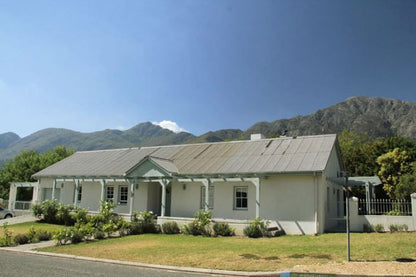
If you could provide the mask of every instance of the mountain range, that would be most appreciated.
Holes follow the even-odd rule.
[[[244,131],[239,129],[226,129],[208,132],[200,136],[196,136],[186,132],[175,133],[149,122],[141,123],[126,131],[114,130],[109,129],[90,133],[84,133],[66,129],[56,128],[50,128],[41,130],[23,138],[12,132],[0,134],[0,163],[10,159],[23,150],[32,149],[42,152],[60,145],[64,145],[76,150],[89,150],[132,147],[189,143],[206,142],[215,142],[239,139],[247,139],[252,133],[261,133],[267,137],[274,137],[284,134],[289,136],[310,135],[333,133],[338,133],[344,130],[352,130],[362,134],[366,134],[375,137],[396,135],[416,139],[416,103],[412,102],[382,98],[352,97],[347,100],[305,116],[298,116],[288,119],[281,119],[270,122],[259,122]]]

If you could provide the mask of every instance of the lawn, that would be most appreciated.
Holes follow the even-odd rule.
[[[27,233],[32,226],[33,226],[35,230],[39,230],[40,229],[48,231],[53,233],[57,231],[64,226],[60,225],[59,225],[44,223],[36,221],[34,222],[29,222],[11,225],[8,226],[8,230],[12,231],[12,236],[19,234]]]
[[[258,271],[287,270],[297,265],[316,265],[346,261],[346,234],[325,234],[317,236],[285,236],[274,238],[251,239],[246,237],[216,238],[179,235],[146,234],[71,245],[59,246],[43,249],[41,251],[129,261],[157,264],[231,270]],[[397,259],[416,259],[416,233],[388,233],[382,234],[373,233],[369,234],[351,234],[351,257],[353,261],[393,261]]]

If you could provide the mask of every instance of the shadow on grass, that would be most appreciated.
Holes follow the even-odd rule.
[[[400,258],[396,259],[397,262],[408,263],[412,262],[416,262],[416,260],[411,258]]]
[[[294,254],[287,257],[289,258],[300,259],[305,258],[309,258],[324,259],[329,260],[331,259],[331,255],[323,254],[309,254],[311,255],[303,254]]]
[[[279,260],[279,257],[275,256],[262,257],[254,254],[241,254],[240,256],[246,259],[261,260],[261,259],[266,260]]]

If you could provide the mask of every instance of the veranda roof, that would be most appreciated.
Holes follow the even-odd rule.
[[[34,178],[49,177],[92,177],[97,176],[124,177],[146,158],[151,158],[155,162],[173,175],[183,176],[249,174],[266,174],[296,172],[315,172],[324,170],[328,162],[332,148],[337,147],[336,135],[317,135],[319,136],[287,137],[272,139],[263,139],[251,141],[240,141],[208,143],[147,147],[92,151],[80,151],[65,159],[52,165],[33,175]]]

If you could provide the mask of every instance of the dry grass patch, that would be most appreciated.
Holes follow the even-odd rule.
[[[28,233],[29,229],[33,226],[35,230],[40,230],[40,229],[54,233],[64,226],[60,225],[57,225],[53,224],[43,223],[36,221],[34,222],[27,222],[18,224],[10,225],[9,224],[8,228],[12,233],[13,236],[20,234]]]
[[[310,266],[319,266],[336,263],[341,264],[346,259],[346,239],[344,234],[328,234],[317,236],[287,236],[272,238],[251,239],[244,237],[221,237],[215,238],[178,235],[146,234],[94,242],[55,247],[42,250],[44,251],[103,258],[158,264],[205,268],[233,270],[256,271],[289,270],[303,265]],[[393,261],[399,258],[416,259],[416,252],[414,246],[416,242],[416,233],[397,233],[395,234],[352,234],[351,239],[352,243],[351,250],[353,261]]]

